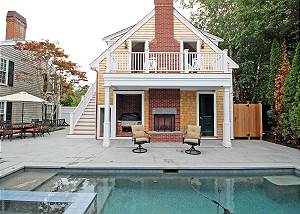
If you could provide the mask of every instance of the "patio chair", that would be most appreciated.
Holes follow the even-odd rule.
[[[200,151],[195,149],[195,146],[200,146],[201,134],[201,126],[198,126],[188,125],[186,130],[183,136],[183,144],[187,144],[191,146],[191,148],[187,150],[185,150],[185,153],[192,155],[198,155],[202,153]]]
[[[44,133],[48,133],[48,135],[50,135],[50,131],[49,127],[50,125],[49,124],[49,120],[46,120],[42,122],[41,125],[41,132],[40,132],[42,137],[43,135],[44,137]]]
[[[2,130],[3,128],[2,135],[2,142],[7,135],[8,139],[10,139],[10,141],[11,141],[14,134],[20,134],[22,138],[22,130],[18,128],[16,129],[14,129],[12,123],[10,122],[4,122],[3,126]]]
[[[133,125],[131,126],[132,132],[132,140],[134,144],[138,145],[138,147],[132,150],[135,153],[143,153],[147,152],[147,149],[146,149],[141,146],[146,143],[150,143],[150,138],[149,134],[145,131],[143,125]]]
[[[30,128],[26,128],[24,132],[27,133],[31,133],[34,138],[37,134],[38,137],[40,132],[41,134],[41,122],[37,120],[32,120],[31,126]]]

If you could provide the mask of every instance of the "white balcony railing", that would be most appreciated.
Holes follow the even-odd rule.
[[[190,52],[184,51],[186,52],[113,52],[109,53],[109,57],[107,66],[108,68],[107,72],[116,72],[139,73],[183,73],[218,72],[222,72],[226,71],[227,67],[225,61],[227,62],[227,52],[219,53],[202,53]]]

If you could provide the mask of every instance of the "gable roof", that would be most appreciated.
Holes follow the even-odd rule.
[[[107,36],[102,39],[104,39],[113,38],[122,35],[118,40],[109,47],[98,57],[93,61],[90,65],[92,69],[98,69],[99,67],[99,63],[106,57],[108,50],[111,51],[115,50],[118,47],[127,39],[132,35],[155,15],[155,11],[154,9],[149,13],[135,25],[132,26]],[[179,19],[184,25],[192,31],[202,40],[213,50],[217,53],[222,53],[222,50],[212,41],[207,37],[214,37],[215,41],[223,41],[223,39],[198,29],[194,26],[181,14],[174,8],[174,13],[175,17]],[[231,68],[239,68],[239,65],[236,63],[228,56],[228,61]]]
[[[101,39],[106,42],[113,39],[114,38],[118,37],[123,35],[135,26],[136,25],[132,25],[132,26],[126,28],[118,31],[109,35],[108,35],[103,38]]]

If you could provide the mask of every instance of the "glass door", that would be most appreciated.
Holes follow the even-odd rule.
[[[201,125],[202,135],[205,136],[214,136],[214,94],[199,94],[199,124]]]

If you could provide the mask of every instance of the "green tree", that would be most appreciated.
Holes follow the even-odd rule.
[[[277,39],[274,39],[272,44],[270,56],[270,62],[268,76],[268,83],[266,97],[266,103],[272,106],[274,106],[274,97],[275,83],[275,79],[277,72],[280,67],[281,61],[280,48],[279,43]]]
[[[266,96],[267,86],[266,82],[267,77],[265,72],[270,60],[270,51],[272,43],[275,38],[285,38],[288,46],[289,56],[299,40],[299,0],[280,0],[276,1],[250,0],[181,0],[182,4],[185,8],[191,8],[191,21],[196,27],[222,37],[224,41],[219,47],[229,49],[229,55],[240,65],[240,69],[233,73],[233,79],[237,81],[234,84],[234,93],[236,101],[240,102],[261,100],[267,102]],[[250,86],[243,86],[247,84]]]
[[[298,123],[296,119],[297,117],[300,121],[299,115],[296,114],[299,113],[299,109],[297,109],[300,103],[300,85],[299,87],[300,81],[300,43],[298,43],[292,63],[292,66],[287,78],[284,84],[284,94],[283,101],[284,111],[281,116],[280,120],[282,125],[283,130],[283,134],[285,138],[292,138],[292,139],[298,136],[299,138],[299,131],[300,127],[298,127]]]
[[[279,140],[283,135],[283,127],[280,118],[284,110],[283,100],[284,96],[284,85],[290,71],[290,65],[287,52],[287,48],[285,40],[283,39],[281,43],[281,65],[276,75],[275,81],[274,102],[275,117],[276,123],[276,127],[275,131]]]

